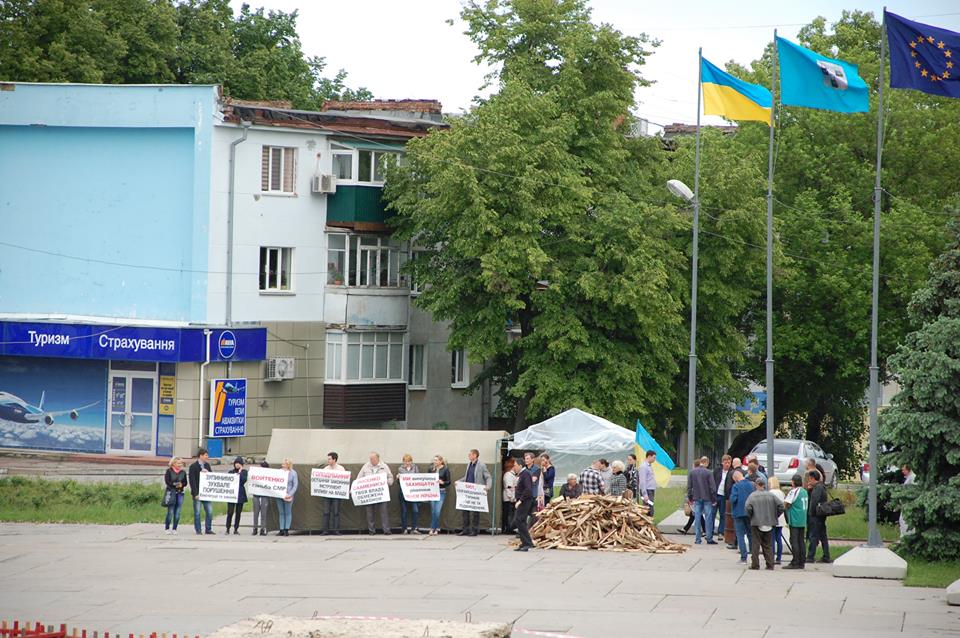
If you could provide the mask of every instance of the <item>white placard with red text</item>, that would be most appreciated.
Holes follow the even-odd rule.
[[[328,498],[341,499],[349,499],[351,473],[348,471],[332,470],[321,468],[313,468],[311,471],[311,495]]]
[[[465,482],[461,481],[456,483],[456,509],[459,510],[481,512],[485,513],[489,511],[487,493],[484,485]]]
[[[380,473],[378,474],[368,475],[357,479],[351,484],[350,493],[354,505],[359,506],[370,505],[390,501],[389,487],[386,473]]]
[[[403,497],[407,502],[423,502],[440,501],[440,496],[439,477],[438,473],[412,473],[410,474],[398,474],[397,477],[399,479]]]
[[[254,496],[264,496],[278,498],[284,498],[287,492],[288,474],[287,470],[271,468],[251,467],[248,471],[247,494]]]

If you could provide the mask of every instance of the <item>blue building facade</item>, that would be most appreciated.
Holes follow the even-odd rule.
[[[10,84],[0,94],[0,225],[5,248],[0,253],[0,308],[6,314],[96,317],[136,320],[204,323],[206,319],[208,234],[212,132],[218,113],[218,88],[211,86],[157,86],[117,87],[53,84]]]
[[[222,120],[219,89],[214,86],[126,86],[0,83],[0,375],[0,446],[97,453],[171,455],[174,449],[178,380],[186,370],[194,378],[196,366],[205,361],[259,361],[265,357],[266,332],[263,328],[207,329],[209,231],[214,126]]]

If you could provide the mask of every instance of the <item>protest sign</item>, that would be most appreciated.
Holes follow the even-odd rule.
[[[354,505],[359,506],[369,505],[384,502],[388,502],[390,498],[386,473],[380,473],[366,476],[357,479],[351,484],[350,492]]]
[[[488,512],[488,502],[486,490],[484,484],[474,484],[461,481],[456,483],[456,509],[460,510],[480,512]]]
[[[403,497],[407,502],[421,502],[440,501],[439,482],[439,477],[438,473],[412,473],[410,474],[398,474],[397,477],[399,479]]]
[[[199,479],[199,490],[198,499],[202,501],[208,501],[236,503],[239,497],[240,477],[238,473],[201,472]]]
[[[278,498],[283,498],[286,494],[288,479],[288,471],[281,469],[255,467],[251,467],[248,471],[247,493],[252,496],[264,496]]]
[[[311,471],[311,495],[329,498],[342,499],[349,499],[351,473],[348,471],[343,471],[314,468]]]

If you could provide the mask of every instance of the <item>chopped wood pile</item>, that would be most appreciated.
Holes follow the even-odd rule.
[[[666,541],[648,514],[648,509],[641,507],[633,501],[619,497],[587,495],[573,500],[555,499],[543,510],[537,514],[537,520],[529,532],[537,548],[585,551],[591,549],[606,551],[676,554],[685,552],[687,546]]]

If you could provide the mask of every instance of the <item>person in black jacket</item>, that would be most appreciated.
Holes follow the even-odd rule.
[[[534,457],[533,452],[525,452],[524,456],[527,467],[521,470],[518,476],[518,480],[515,490],[516,503],[515,524],[521,543],[515,551],[527,551],[534,546],[528,530],[528,518],[537,499],[533,489],[532,475],[529,469]]]
[[[238,528],[243,507],[247,500],[245,488],[248,472],[243,466],[244,462],[243,457],[239,456],[235,458],[233,469],[227,473],[234,474],[240,473],[240,482],[237,503],[227,503],[226,533],[229,534],[232,520],[233,520],[234,535],[238,534]],[[233,519],[235,512],[235,521]]]
[[[813,563],[815,558],[816,549],[818,542],[822,547],[823,556],[819,562],[824,563],[831,563],[830,553],[826,523],[827,517],[817,514],[819,505],[827,503],[828,497],[825,487],[822,482],[823,478],[818,470],[813,470],[807,473],[808,483],[807,488],[810,494],[809,499],[807,516],[809,545],[806,562]]]
[[[201,504],[205,513],[205,533],[211,535],[215,533],[212,530],[213,509],[212,502],[208,501],[202,501],[198,499],[199,491],[200,472],[208,472],[212,470],[209,464],[209,453],[203,448],[199,448],[197,452],[197,460],[189,466],[188,477],[190,490],[193,501],[194,517],[194,525],[196,534],[201,534],[201,516],[200,514]]]
[[[440,519],[441,510],[445,499],[447,489],[451,483],[451,477],[449,469],[446,465],[445,460],[440,454],[433,457],[433,466],[432,471],[438,473],[440,499],[430,503],[431,507],[431,526],[430,535],[435,535],[439,534],[441,528]]]
[[[183,463],[181,457],[173,457],[170,462],[167,470],[165,471],[164,478],[166,489],[174,492],[174,497],[167,509],[167,513],[165,521],[165,533],[170,534],[177,534],[177,529],[180,517],[184,494],[184,489],[187,483],[187,474],[183,469]]]

